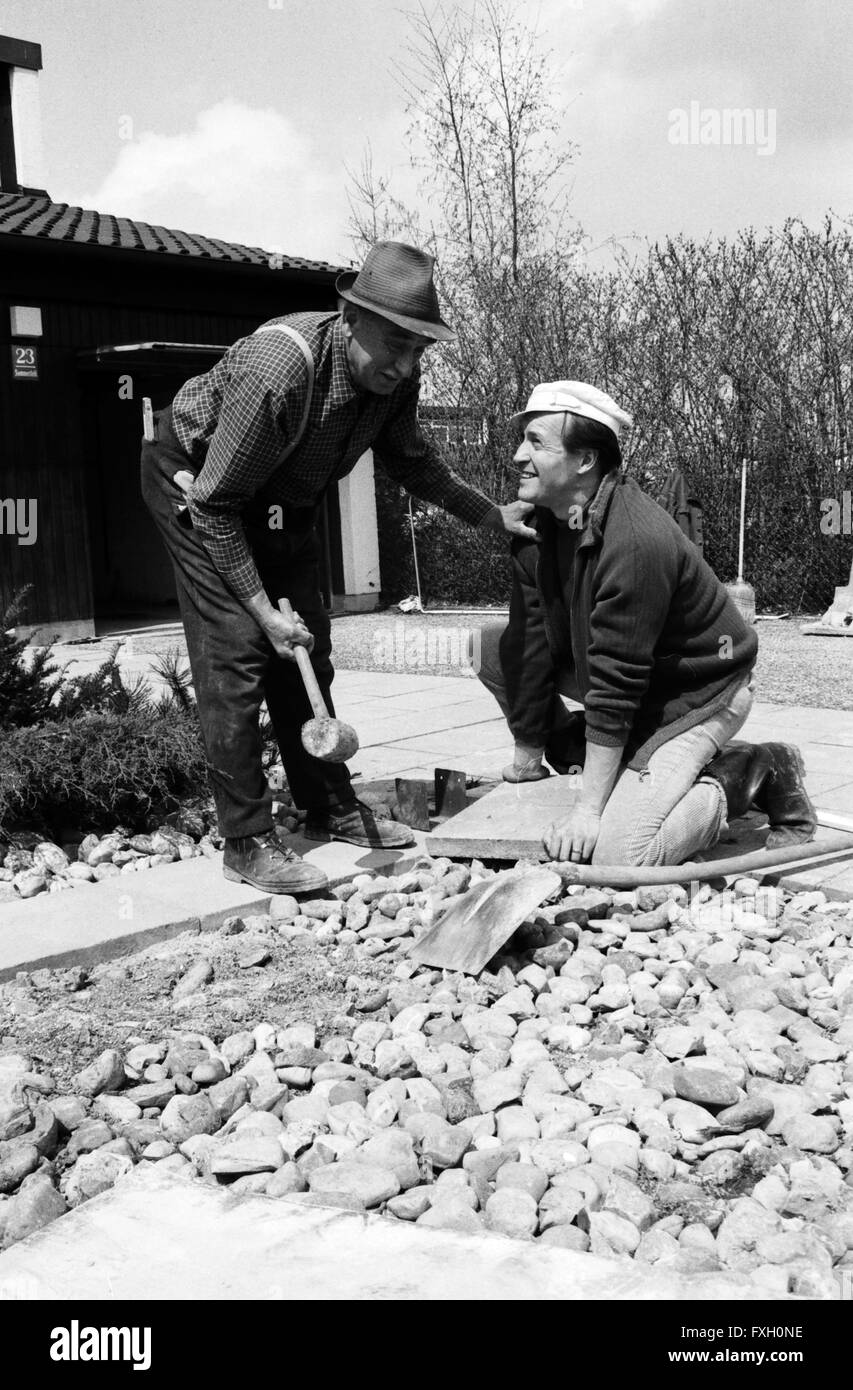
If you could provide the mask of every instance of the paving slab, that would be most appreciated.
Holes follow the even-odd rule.
[[[42,893],[33,898],[0,905],[0,982],[14,978],[17,971],[93,964],[125,955],[188,930],[216,930],[228,916],[266,913],[272,895],[223,878],[220,853],[148,869],[136,874],[121,874],[59,893]],[[325,871],[331,888],[366,870],[391,874],[404,871],[423,850],[424,833],[415,831],[416,845],[404,850],[371,850],[340,842],[321,844],[293,835],[288,842],[301,857]]]
[[[69,1301],[107,1300],[398,1301],[707,1301],[771,1298],[740,1274],[676,1275],[651,1267],[517,1241],[489,1233],[470,1235],[419,1227],[379,1216],[305,1205],[297,1200],[236,1195],[141,1164],[110,1191],[87,1202],[0,1255],[0,1298]],[[801,1300],[781,1296],[773,1301],[797,1303]]]
[[[427,837],[425,847],[430,854],[459,858],[517,859],[521,857],[546,858],[541,842],[544,831],[553,820],[568,813],[580,794],[569,777],[551,777],[540,782],[521,784],[502,784],[484,795]],[[853,894],[853,836],[851,832],[849,852],[844,857],[805,866],[802,870],[769,872],[767,879],[798,891],[819,885],[830,897],[842,898]],[[695,856],[696,861],[708,863],[761,849],[767,834],[766,819],[755,814],[732,823],[727,838],[709,850]]]
[[[469,723],[469,705],[445,707],[442,701],[417,711],[395,709],[391,711],[371,711],[368,716],[354,715],[360,748],[364,749],[407,740],[422,740],[427,737],[433,747],[436,737],[440,735],[439,750],[459,736],[460,720],[465,728]],[[501,742],[508,742],[508,737],[504,731],[501,736]],[[827,749],[825,754],[831,757],[831,750]]]
[[[838,900],[853,899],[853,863],[849,857],[844,859],[805,867],[801,870],[787,871],[776,878],[768,876],[766,882],[777,882],[783,887],[795,892],[818,890],[823,891],[829,899]]]
[[[462,711],[478,710],[482,718],[495,718],[495,707],[493,697],[478,681],[463,687],[461,682],[453,678],[453,687],[446,699],[441,700],[442,709]],[[380,707],[392,710],[418,711],[423,709],[423,701],[415,690],[386,698]]]
[[[571,778],[550,777],[539,782],[520,784],[503,783],[449,820],[427,838],[426,847],[430,854],[459,858],[517,859],[524,856],[544,854],[541,843],[543,832],[553,820],[568,813],[580,794],[579,789],[570,785]]]

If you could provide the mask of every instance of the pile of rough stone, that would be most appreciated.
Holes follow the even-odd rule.
[[[222,848],[224,839],[217,833],[215,808],[211,799],[203,809],[185,807],[160,824],[152,825],[151,833],[134,833],[122,824],[101,835],[93,832],[59,844],[33,831],[21,831],[6,842],[0,841],[0,904],[81,887],[115,875],[140,872],[160,865],[201,856],[214,857]],[[286,791],[278,790],[279,801],[273,803],[273,812],[277,823],[286,831],[295,830],[306,815],[295,808]]]
[[[31,845],[15,845],[0,852],[0,902],[33,897],[45,892],[58,892],[99,881],[107,877],[135,872],[203,854],[214,856],[218,851],[208,834],[195,841],[191,835],[163,824],[150,834],[133,834],[122,826],[101,837],[94,833],[86,836],[76,849],[76,859],[66,848],[32,834],[20,838],[32,841]]]
[[[381,1212],[392,1219],[466,1232],[486,1231],[688,1273],[747,1272],[761,1292],[838,1298],[841,1270],[853,1269],[853,904],[828,902],[821,892],[790,895],[744,878],[723,894],[705,885],[692,899],[677,886],[625,892],[567,889],[530,917],[479,979],[417,967],[404,953],[442,907],[489,870],[424,859],[396,880],[360,876],[324,900],[272,899],[270,917],[228,921],[223,930],[294,937],[309,930],[334,960],[387,956],[387,985],[354,974],[347,982],[351,1011],[320,1037],[311,1021],[280,1029],[267,1022],[216,1040],[176,1028],[167,1038],[127,1038],[127,1052],[106,1051],[76,1076],[71,1094],[57,1095],[52,1077],[34,1072],[29,1057],[0,1055],[0,1243],[6,1246],[109,1187],[138,1163],[157,1164],[186,1178],[279,1198]],[[213,968],[200,958],[175,988],[175,1011],[202,1000]]]

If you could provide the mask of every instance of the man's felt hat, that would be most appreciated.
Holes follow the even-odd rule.
[[[433,281],[434,258],[423,251],[402,243],[385,241],[376,243],[370,250],[360,271],[345,271],[337,277],[336,286],[339,295],[347,301],[381,316],[413,334],[439,341],[453,341],[456,334],[441,320],[438,300]]]
[[[513,421],[521,420],[524,416],[548,413],[571,413],[597,421],[610,429],[618,441],[621,429],[632,424],[632,417],[620,408],[608,394],[589,384],[576,381],[558,381],[538,384],[533,390],[525,408],[511,417]]]

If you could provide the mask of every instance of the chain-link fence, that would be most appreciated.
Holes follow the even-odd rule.
[[[853,462],[845,467],[810,460],[807,466],[792,458],[767,458],[748,462],[745,511],[744,578],[755,590],[758,613],[818,614],[830,607],[836,586],[848,584],[853,560]],[[511,572],[504,538],[474,530],[437,509],[415,502],[416,533],[421,582],[429,602],[450,605],[507,603]],[[702,507],[705,558],[723,583],[737,578],[741,489],[741,462],[705,464],[700,460],[685,469],[691,494]],[[406,506],[397,489],[378,478],[383,593],[391,602],[414,591],[411,537]],[[669,469],[664,463],[645,469],[628,469],[648,494],[659,498]],[[460,467],[458,452],[450,447],[445,454],[450,465]]]
[[[853,462],[842,468],[834,462],[770,456],[747,463],[744,551],[744,578],[755,589],[757,611],[767,613],[822,614],[832,601],[835,587],[848,584],[853,560]],[[740,462],[703,464],[701,459],[687,469],[691,494],[703,507],[704,557],[724,583],[736,579],[738,570],[741,476]],[[653,495],[658,496],[666,474],[665,467],[649,470],[638,480]]]

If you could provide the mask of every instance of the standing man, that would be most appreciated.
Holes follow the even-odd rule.
[[[725,747],[749,716],[757,641],[720,582],[672,518],[621,471],[620,431],[631,420],[607,394],[583,382],[563,381],[538,385],[519,416],[524,436],[514,460],[520,471],[519,500],[534,504],[540,542],[513,541],[514,577],[508,625],[483,630],[480,679],[497,697],[515,740],[515,758],[503,777],[516,782],[548,776],[543,757],[560,773],[583,772],[581,797],[544,835],[545,850],[555,859],[604,864],[677,864],[717,842],[729,821],[755,805],[771,820],[768,849],[813,838],[817,819],[802,782],[802,761],[798,749],[779,743]],[[583,713],[568,714],[562,695],[583,706]]]
[[[413,843],[410,831],[390,819],[376,817],[355,796],[347,767],[311,758],[301,746],[300,726],[313,715],[294,658],[295,645],[308,647],[321,690],[332,713],[330,620],[321,601],[315,523],[317,507],[328,488],[350,472],[368,447],[394,481],[473,525],[534,537],[524,520],[532,507],[519,501],[500,507],[452,473],[429,446],[418,426],[419,361],[426,347],[455,337],[440,316],[430,255],[401,243],[383,242],[372,247],[360,272],[344,272],[336,282],[343,312],[304,312],[275,319],[233,345],[211,371],[187,382],[167,409],[156,415],[155,440],[142,445],[142,490],[173,564],[201,726],[225,848],[224,875],[268,892],[310,892],[326,885],[325,875],[296,856],[274,832],[270,792],[262,768],[259,712],[265,698],[294,801],[308,812],[306,832],[312,839],[339,839],[366,846],[393,847]],[[287,620],[276,604],[282,596],[292,601],[295,621]]]

